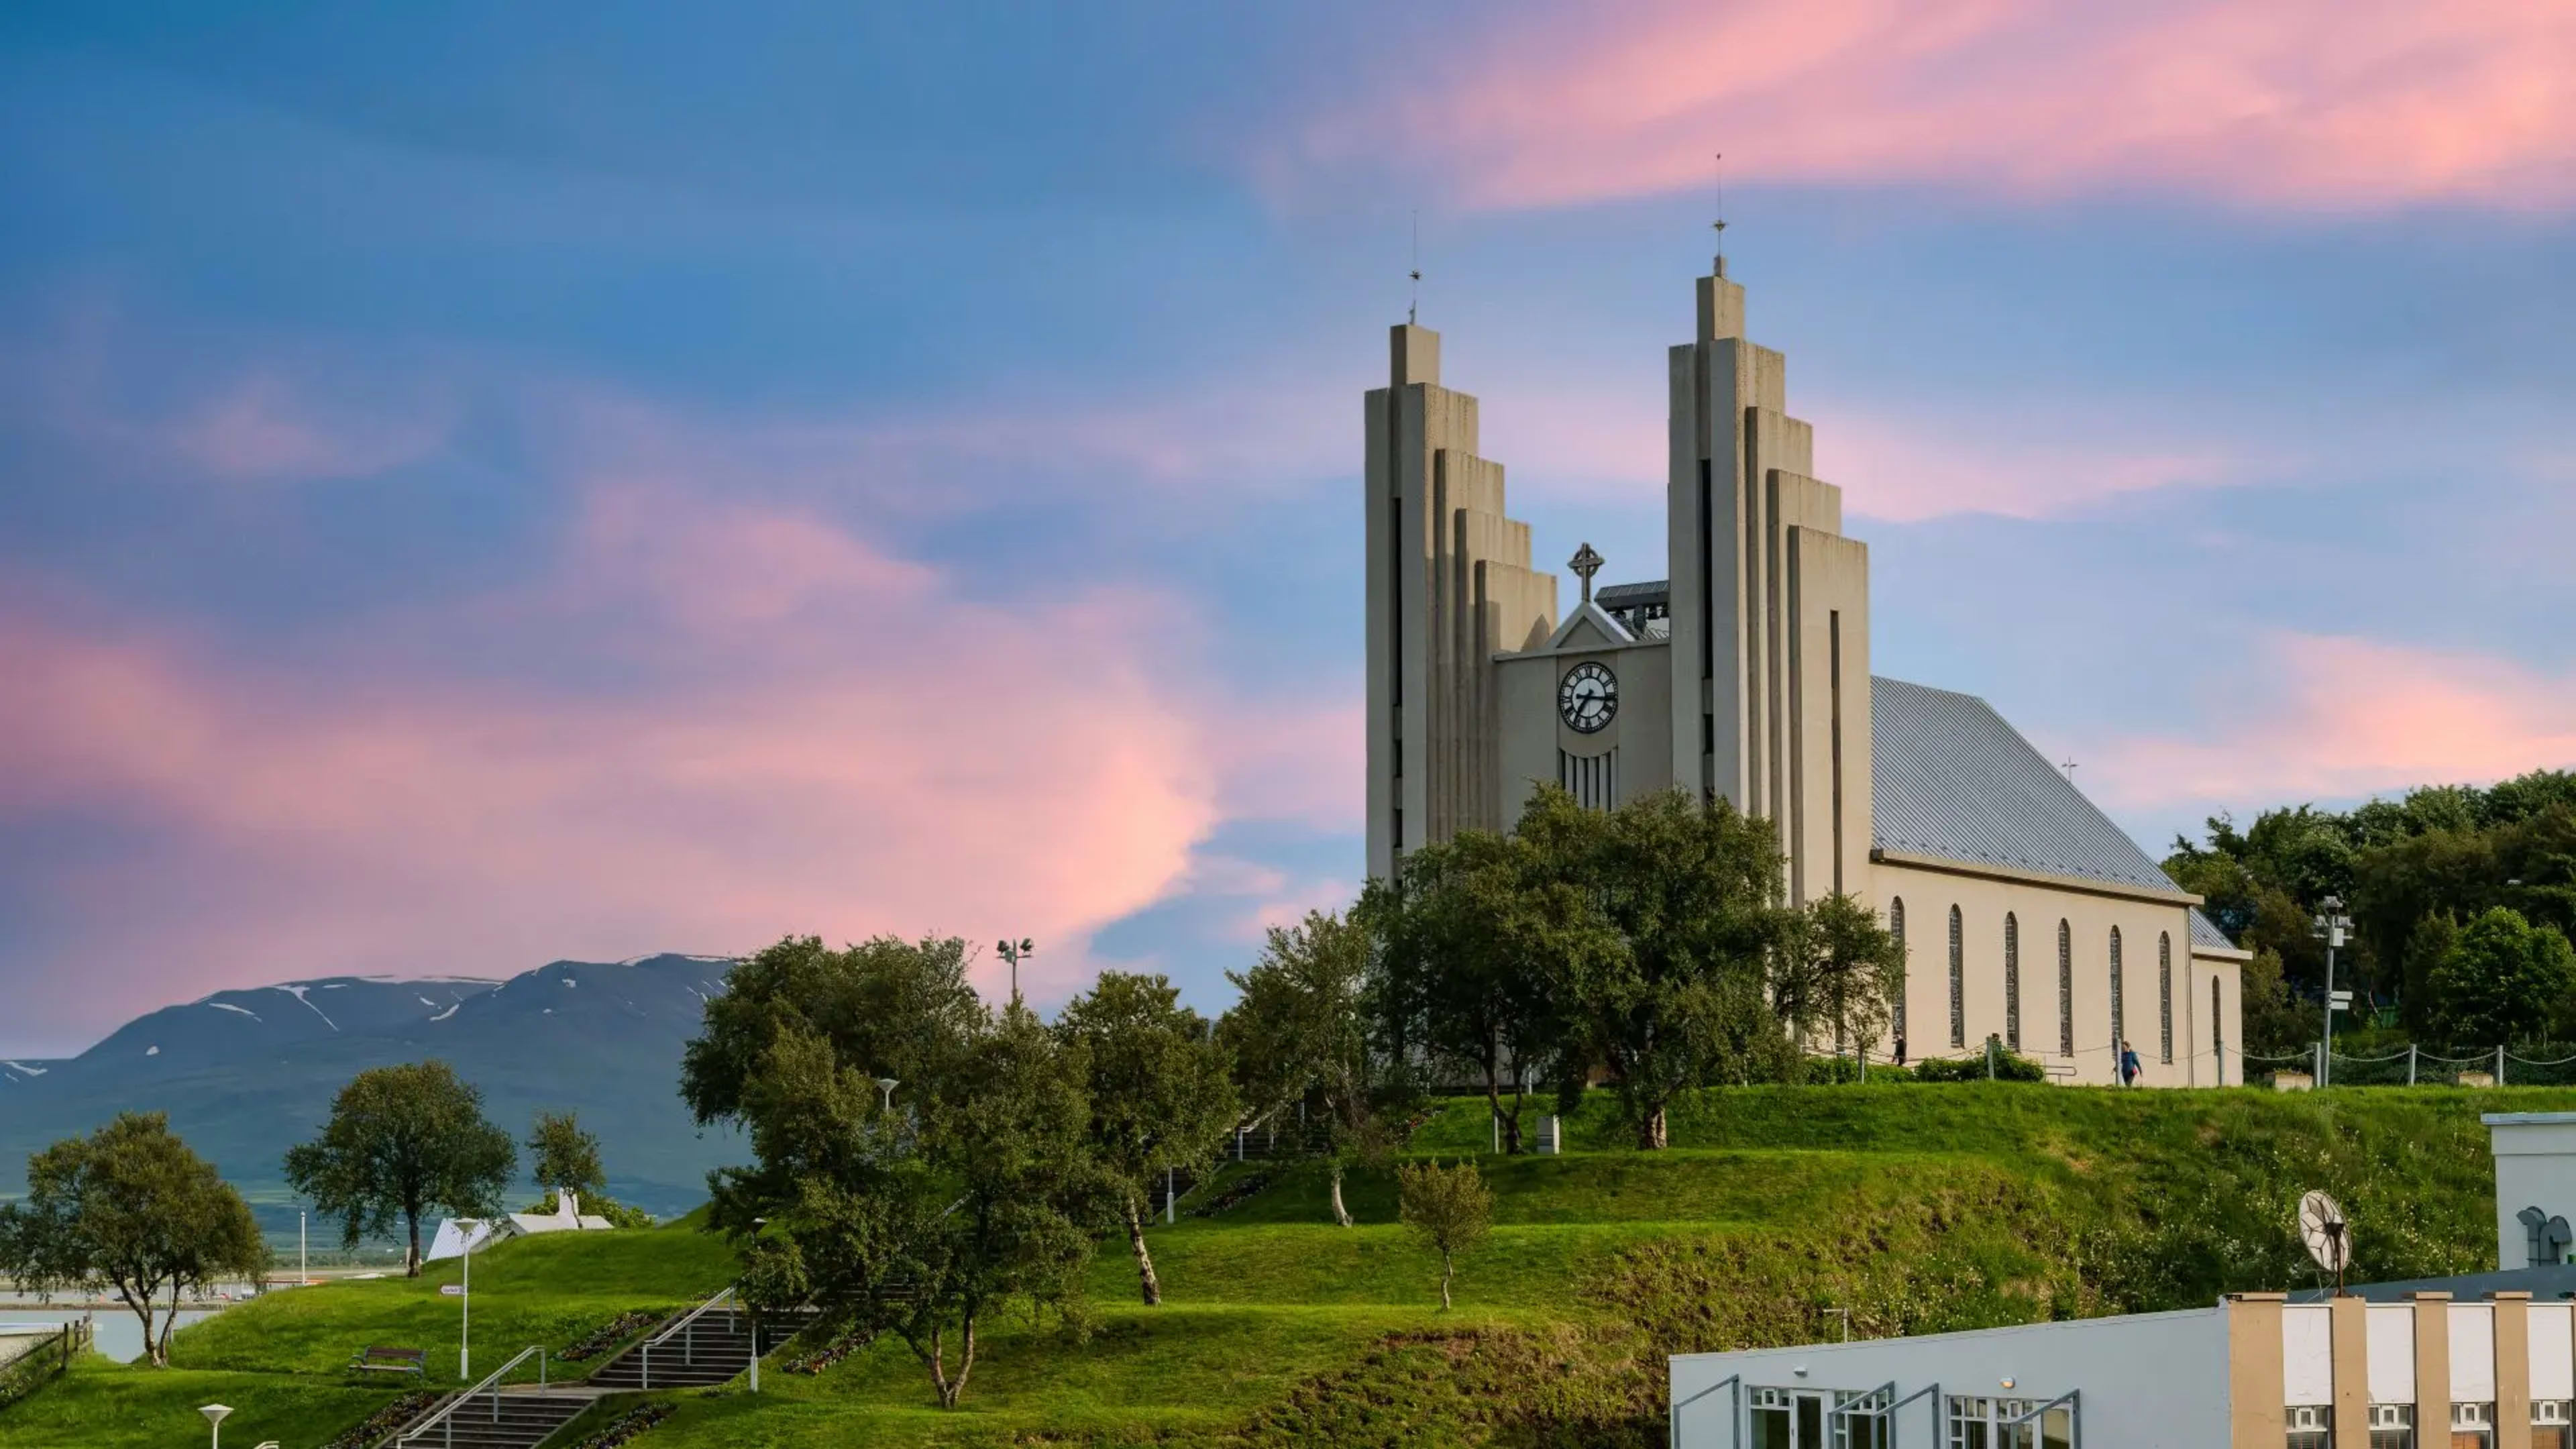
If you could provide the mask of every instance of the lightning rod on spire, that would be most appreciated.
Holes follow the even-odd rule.
[[[1419,265],[1419,214],[1417,210],[1412,213],[1410,269],[1408,274],[1411,287],[1408,309],[1408,325],[1416,325],[1418,321],[1419,284],[1422,274]]]

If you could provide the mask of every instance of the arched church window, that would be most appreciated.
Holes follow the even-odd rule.
[[[2159,996],[2161,1043],[2161,1060],[2169,1065],[2173,1060],[2174,1036],[2174,1015],[2171,938],[2169,933],[2159,933]]]
[[[2057,933],[2059,1032],[2061,1055],[2072,1057],[2074,1050],[2074,1024],[2072,994],[2073,978],[2071,951],[2071,929],[2068,921],[2061,919]]]
[[[2004,949],[2006,1032],[2006,1045],[2017,1052],[2021,1046],[2020,977],[2018,955],[2018,925],[2016,915],[2008,912],[2004,926]]]
[[[1963,921],[1961,908],[1954,904],[1949,911],[1949,1005],[1951,1046],[1956,1049],[1966,1045],[1966,1029],[1964,1017],[1964,966]]]
[[[1905,907],[1901,897],[1891,897],[1889,908],[1889,929],[1898,949],[1899,961],[1910,968],[1910,960],[1907,949]],[[1901,1038],[1906,1034],[1906,1006],[1907,992],[1902,984],[1893,1005],[1892,1024],[1894,1035]]]
[[[2116,1077],[2125,1038],[2124,974],[2121,931],[2115,926],[2110,929],[2108,940],[2109,962],[2109,1003],[2113,1068]]]
[[[2218,978],[2214,976],[2210,980],[2212,1040],[2214,1064],[2214,1084],[2225,1085],[2224,1062],[2224,1046],[2222,986]]]

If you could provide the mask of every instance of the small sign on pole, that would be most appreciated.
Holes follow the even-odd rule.
[[[460,1284],[443,1284],[439,1286],[439,1291],[442,1296],[455,1297],[465,1297],[466,1290]]]
[[[2353,1003],[2353,992],[2349,990],[2338,990],[2328,993],[2331,1009],[2350,1010]]]

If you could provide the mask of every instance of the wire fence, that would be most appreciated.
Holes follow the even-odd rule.
[[[2247,1053],[2243,1058],[2243,1078],[2248,1085],[2421,1086],[2576,1086],[2576,1044],[2546,1042],[2523,1050],[2502,1047],[2477,1050],[2415,1046],[2367,1056],[2325,1051],[2321,1043],[2304,1052],[2272,1055]]]

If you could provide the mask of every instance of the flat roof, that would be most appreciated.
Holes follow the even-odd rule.
[[[2491,1126],[2516,1125],[2567,1125],[2576,1124],[2576,1112],[2521,1112],[2486,1114],[2481,1116],[2481,1124]]]

